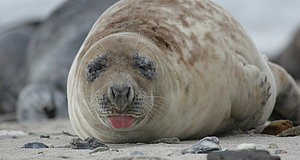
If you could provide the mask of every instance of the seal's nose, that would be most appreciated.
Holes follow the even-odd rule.
[[[130,103],[131,105],[134,95],[133,88],[127,85],[115,85],[110,87],[109,86],[108,93],[108,98],[112,104],[114,104],[116,108],[115,109],[123,111]]]

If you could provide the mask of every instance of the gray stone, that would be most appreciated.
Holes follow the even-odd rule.
[[[48,135],[40,135],[40,138],[50,138],[50,136]]]
[[[300,126],[295,127],[291,128],[290,128],[283,131],[276,136],[282,137],[293,136],[299,136],[300,134]]]
[[[48,146],[40,142],[31,142],[33,143],[28,143],[21,147],[22,148],[39,149],[42,148],[50,148]]]
[[[221,147],[219,145],[219,139],[216,137],[205,137],[195,144],[188,148],[182,150],[181,153],[183,154],[190,153],[194,154],[209,153],[209,152],[221,150]]]
[[[139,156],[144,155],[144,153],[139,151],[133,151],[129,154],[132,156]]]
[[[125,157],[115,158],[112,160],[166,160],[168,159],[157,157],[152,157],[143,156],[139,157]]]
[[[150,144],[164,143],[169,144],[179,144],[180,142],[180,140],[176,137],[172,137],[174,138],[163,138],[156,140],[150,142]]]
[[[243,150],[239,151],[232,151],[214,152],[208,153],[207,158],[207,160],[280,160],[280,157],[276,156],[271,156],[268,151],[258,150]]]
[[[79,138],[75,138],[73,139],[72,139],[70,143],[70,147],[73,149],[89,149],[93,150],[99,147],[102,147],[107,148],[108,151],[109,147],[98,140],[94,138],[88,138],[84,140],[83,140]],[[102,149],[103,151],[103,148]]]

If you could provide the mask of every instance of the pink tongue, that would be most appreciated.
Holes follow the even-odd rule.
[[[133,117],[129,116],[110,116],[109,119],[110,122],[114,128],[127,128],[131,126],[133,121]]]

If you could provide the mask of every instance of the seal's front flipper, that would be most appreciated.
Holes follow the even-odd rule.
[[[270,99],[274,100],[275,96],[274,91],[274,87],[271,83],[272,77],[269,77],[266,71],[258,68],[257,66],[246,63],[242,57],[236,54],[235,57],[237,62],[232,64],[237,64],[233,77],[235,77],[232,83],[234,87],[235,94],[233,96],[232,106],[231,117],[237,120],[241,121],[245,120],[253,122],[254,125],[257,125],[257,123],[263,123],[259,121],[268,118],[261,118],[265,117],[264,110],[270,107],[264,107],[267,105],[272,105]]]
[[[275,107],[273,112],[275,112],[281,116],[289,120],[293,121],[294,124],[299,125],[300,125],[300,90],[299,88],[291,76],[281,67],[275,64],[269,62],[269,65],[273,73],[276,82],[277,88],[277,95]]]

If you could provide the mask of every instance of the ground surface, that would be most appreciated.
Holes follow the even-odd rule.
[[[30,124],[21,124],[9,122],[4,123],[0,123],[0,130],[17,130],[26,132],[32,134],[17,138],[11,138],[0,136],[0,159],[6,160],[9,159],[65,159],[103,159],[108,160],[120,157],[130,157],[132,152],[137,151],[142,152],[147,157],[154,156],[172,160],[192,159],[205,160],[206,156],[205,154],[199,155],[191,154],[181,155],[181,149],[188,147],[197,142],[198,141],[183,141],[179,144],[106,144],[112,149],[118,149],[118,151],[111,151],[99,152],[92,154],[88,153],[92,150],[78,150],[67,148],[57,148],[35,149],[29,149],[19,148],[23,145],[30,142],[41,142],[47,145],[57,147],[67,145],[74,137],[62,134],[62,131],[73,133],[73,132],[67,119],[62,119],[49,122],[45,122]],[[280,137],[256,134],[235,134],[226,136],[220,137],[220,146],[225,149],[235,150],[237,145],[244,143],[254,143],[263,145],[276,144],[278,149],[288,151],[284,154],[280,154],[281,160],[297,160],[300,156],[300,136],[294,137]],[[50,135],[49,139],[40,138],[41,133]],[[267,149],[273,155],[277,149]]]

